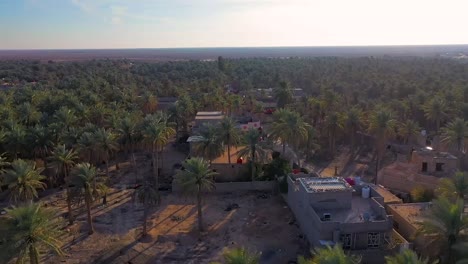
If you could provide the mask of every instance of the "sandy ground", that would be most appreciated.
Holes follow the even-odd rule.
[[[84,204],[77,208],[78,216],[74,224],[67,227],[65,235],[62,237],[64,256],[47,255],[44,259],[44,263],[66,263],[71,264],[88,263],[208,263],[222,260],[222,253],[224,249],[240,246],[262,253],[261,263],[295,263],[298,255],[309,254],[308,245],[295,222],[292,214],[281,196],[270,193],[260,193],[256,192],[227,194],[208,194],[204,199],[203,209],[205,232],[199,233],[197,227],[197,217],[195,199],[174,194],[169,191],[163,191],[161,205],[154,209],[149,218],[149,238],[140,239],[143,216],[143,206],[132,201],[135,176],[133,168],[129,162],[120,162],[120,168],[117,172],[114,165],[110,169],[113,183],[106,207],[97,201],[92,210],[96,232],[89,237]],[[161,178],[162,187],[172,181],[171,170],[173,164],[180,162],[186,157],[170,148],[165,152],[164,165],[164,172]],[[66,212],[64,191],[52,192],[40,201]],[[143,153],[137,156],[139,180],[144,174],[151,173],[150,161]],[[225,209],[232,204],[237,204],[239,208],[228,211]]]
[[[97,207],[93,210],[96,233],[90,236],[86,234],[87,227],[85,217],[82,213],[63,240],[66,244],[64,248],[65,256],[61,257],[52,256],[46,259],[46,263],[207,263],[221,260],[221,255],[224,249],[239,246],[243,246],[262,253],[261,263],[285,263],[296,260],[297,255],[308,253],[307,244],[295,222],[292,214],[280,196],[276,195],[259,193],[225,194],[211,194],[206,196],[203,209],[206,231],[200,234],[197,229],[197,221],[196,206],[192,197],[181,197],[170,193],[164,194],[161,206],[150,215],[150,238],[140,239],[143,212],[141,205],[132,203],[131,196],[132,190],[120,190],[113,194],[107,207]],[[240,207],[229,211],[225,209],[233,202]]]

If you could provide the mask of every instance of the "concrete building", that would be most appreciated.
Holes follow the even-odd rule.
[[[409,194],[415,187],[423,187],[434,191],[438,186],[441,178],[452,176],[458,169],[458,159],[454,156],[446,152],[438,152],[428,148],[423,148],[412,152],[411,159],[409,162],[396,162],[383,168],[378,172],[377,183],[393,191],[400,192],[404,194]]]
[[[420,173],[425,174],[431,175],[439,177],[446,177],[452,175],[457,171],[458,167],[458,159],[453,155],[447,152],[443,152],[435,151],[428,147],[413,151],[411,157],[410,163],[414,164],[419,167]]]
[[[223,113],[220,111],[204,111],[206,112],[201,111],[199,112],[197,112],[194,122],[194,128],[199,127],[203,124],[205,123],[216,124],[220,122],[224,117]]]
[[[384,198],[377,193],[371,185],[358,185],[354,187],[350,185],[342,177],[313,177],[290,175],[288,179],[288,190],[287,201],[296,218],[312,247],[317,247],[327,245],[341,244],[345,250],[350,250],[354,254],[362,255],[364,263],[383,263],[383,256],[391,243],[393,226],[392,217],[387,214],[384,207]]]
[[[388,213],[393,216],[394,229],[401,234],[404,238],[412,243],[412,248],[417,252],[425,256],[432,258],[437,258],[438,249],[439,247],[429,238],[418,233],[419,223],[423,222],[423,215],[430,207],[432,203],[406,203],[404,204],[394,204],[388,205]]]

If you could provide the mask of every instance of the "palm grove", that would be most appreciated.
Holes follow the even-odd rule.
[[[131,63],[127,61],[104,61],[45,63],[21,61],[0,63],[0,77],[4,83],[14,84],[15,88],[2,90],[0,94],[0,150],[1,182],[11,204],[8,210],[9,239],[17,240],[10,252],[21,259],[28,259],[32,264],[40,261],[40,254],[50,250],[61,253],[59,239],[63,223],[55,220],[54,211],[36,202],[40,191],[48,188],[63,187],[66,194],[68,223],[73,224],[77,201],[84,201],[90,234],[94,232],[91,210],[97,199],[106,200],[109,179],[109,167],[125,160],[131,160],[136,181],[142,185],[135,193],[136,200],[145,205],[143,236],[147,233],[146,221],[150,208],[159,204],[159,168],[162,164],[162,149],[173,137],[184,138],[189,131],[189,124],[197,110],[222,110],[230,115],[245,111],[259,115],[263,110],[253,96],[241,96],[226,92],[225,84],[238,91],[248,91],[256,87],[276,87],[274,93],[279,110],[273,114],[273,122],[268,140],[280,145],[283,156],[288,147],[308,160],[333,158],[339,145],[357,146],[358,132],[375,137],[373,151],[377,167],[381,167],[385,160],[387,141],[392,140],[412,144],[415,136],[424,127],[432,135],[438,135],[454,149],[459,157],[463,156],[465,139],[468,129],[468,94],[467,75],[468,65],[447,59],[398,58],[361,58],[351,59],[329,58],[291,59],[251,59],[223,60],[222,67],[218,63],[197,61],[158,63]],[[197,197],[199,220],[199,228],[203,229],[201,192],[213,186],[213,173],[208,169],[211,161],[226,148],[229,152],[232,146],[243,145],[243,155],[249,157],[251,180],[262,176],[262,162],[266,156],[265,145],[257,131],[250,131],[242,135],[235,130],[232,119],[225,119],[218,127],[206,127],[199,132],[205,141],[196,148],[201,157],[186,161],[184,170],[177,177],[187,189]],[[454,261],[456,250],[461,244],[465,221],[461,214],[462,196],[452,197],[441,193],[438,202],[444,208],[451,208],[449,212],[433,212],[441,220],[452,224],[457,215],[460,221],[437,231],[443,223],[427,224],[420,230],[432,234],[450,232],[440,249],[448,261]],[[150,154],[153,170],[152,176],[139,177],[138,166],[135,155],[138,151]],[[167,112],[158,111],[158,97],[174,96],[179,99]],[[302,87],[307,95],[294,102],[292,97],[291,87]],[[448,182],[445,187],[456,188],[465,181],[454,177],[452,185]]]

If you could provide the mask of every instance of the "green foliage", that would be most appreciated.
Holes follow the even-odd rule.
[[[430,263],[428,259],[420,258],[414,251],[407,249],[400,253],[399,253],[393,256],[388,256],[384,259],[386,259],[386,264],[429,264],[429,263],[433,264],[437,264],[439,262],[437,261],[431,262]]]
[[[246,248],[242,247],[238,248],[236,248],[228,250],[227,250],[223,253],[224,263],[227,264],[258,264],[259,262],[261,253],[253,252],[249,252]]]
[[[51,250],[58,254],[62,255],[61,246],[61,239],[60,241],[62,223],[61,219],[57,217],[57,212],[51,209],[42,207],[41,204],[36,204],[30,203],[28,205],[7,209],[7,218],[6,225],[8,228],[10,237],[7,238],[9,249],[17,259],[17,263],[23,263],[27,260],[32,264],[39,264],[40,254]]]
[[[411,196],[411,201],[414,202],[431,202],[434,197],[435,196],[433,191],[430,189],[426,188],[422,186],[418,186],[413,189],[410,194]]]
[[[298,264],[356,264],[360,263],[360,257],[355,256],[351,255],[346,255],[341,246],[338,244],[333,247],[328,246],[324,248],[317,248],[311,253],[314,255],[312,259],[307,259],[301,256],[298,259]]]
[[[11,199],[15,202],[22,202],[31,201],[38,196],[37,189],[45,189],[46,185],[42,180],[46,179],[42,174],[41,176],[42,169],[36,167],[35,163],[32,161],[28,161],[19,159],[11,162],[11,169],[6,170],[4,177],[5,177],[5,182],[8,186],[10,193]]]

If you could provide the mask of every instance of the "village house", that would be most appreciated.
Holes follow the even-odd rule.
[[[342,177],[314,177],[307,174],[290,174],[288,178],[288,187],[287,202],[300,226],[312,247],[340,244],[347,250],[354,254],[362,255],[364,263],[383,263],[384,253],[389,250],[392,244],[393,228],[392,216],[387,215],[384,206],[384,198],[375,191],[373,185],[359,184],[352,186]]]
[[[411,154],[411,158],[409,162],[404,162],[398,161],[383,168],[378,172],[377,183],[393,191],[402,193],[403,195],[409,193],[415,188],[419,186],[431,190],[435,190],[438,186],[440,179],[446,177],[452,176],[458,169],[458,159],[451,153],[435,151],[428,147],[426,147],[413,151]]]
[[[404,237],[404,238],[412,243],[412,248],[417,252],[425,256],[436,258],[437,250],[437,245],[430,239],[424,235],[418,234],[419,224],[423,221],[423,217],[426,211],[430,209],[432,203],[428,202],[429,203],[416,203],[394,204],[388,205],[388,213],[393,216],[393,221],[394,229]]]

